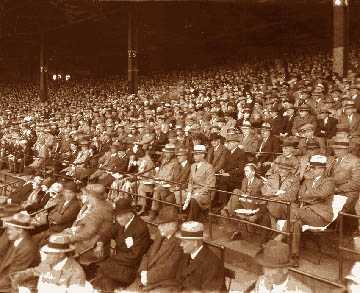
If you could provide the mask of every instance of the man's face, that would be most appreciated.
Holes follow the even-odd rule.
[[[54,265],[58,263],[63,259],[65,258],[65,254],[63,253],[44,253],[44,258],[43,262],[50,265]]]
[[[286,279],[288,275],[288,269],[286,268],[275,268],[263,267],[264,276],[267,281],[271,284],[276,284],[278,285],[284,282]]]
[[[306,111],[299,111],[299,116],[302,117],[302,118],[307,116],[308,112]]]
[[[214,147],[216,147],[220,145],[220,140],[218,139],[213,140],[211,141],[211,145]]]
[[[63,191],[63,195],[65,199],[66,200],[70,201],[71,200],[75,197],[76,193],[75,192],[71,190],[66,189],[64,190]]]
[[[162,223],[158,225],[158,229],[160,234],[162,237],[166,237],[170,236],[175,233],[175,232],[177,228],[177,224],[175,222],[171,222],[169,223]]]
[[[177,159],[179,163],[183,162],[187,160],[187,155],[179,155],[178,154]]]
[[[7,235],[9,240],[12,241],[16,240],[21,235],[22,231],[22,229],[20,228],[15,227],[11,226],[8,226],[6,230]]]
[[[334,153],[336,157],[341,157],[343,156],[349,152],[348,149],[342,149],[334,148],[333,151],[334,149]]]
[[[248,166],[244,168],[244,172],[246,177],[248,178],[252,178],[253,177],[255,172],[254,172],[253,168],[252,168]]]
[[[185,254],[190,254],[195,251],[198,247],[198,240],[185,239],[181,239],[180,245],[182,248]]]
[[[318,166],[312,166],[311,170],[312,172],[313,177],[317,177],[322,175],[324,173],[325,169],[325,168]]]
[[[194,156],[194,161],[197,162],[198,162],[202,161],[205,155],[201,153],[194,153],[193,158]]]
[[[128,213],[124,213],[116,216],[116,220],[118,224],[124,227],[129,221],[131,218],[133,214],[129,212]]]

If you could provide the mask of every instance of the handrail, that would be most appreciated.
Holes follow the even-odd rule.
[[[344,247],[343,244],[343,221],[344,217],[348,217],[355,218],[360,220],[360,215],[356,215],[347,213],[342,211],[339,213],[340,225],[340,229],[338,245],[338,252],[339,272],[339,279],[342,283],[344,281],[343,278],[343,252],[347,252],[356,255],[360,256],[360,251]]]

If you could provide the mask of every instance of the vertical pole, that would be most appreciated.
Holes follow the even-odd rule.
[[[343,230],[343,217],[344,217],[342,213],[340,213],[339,220],[340,229],[339,233],[338,246],[338,254],[339,272],[339,280],[341,284],[343,281],[343,258],[342,251],[341,246],[342,248]]]
[[[130,3],[128,10],[128,90],[129,94],[137,94],[138,86],[138,78],[137,57],[138,32],[138,25],[137,8],[136,4]]]
[[[47,84],[47,69],[46,65],[45,46],[45,33],[43,32],[41,32],[40,49],[40,100],[42,101],[46,101],[48,97]]]
[[[348,37],[349,27],[348,23],[349,9],[349,0],[333,0],[333,72],[338,74],[342,77],[347,75],[348,51],[349,35]]]

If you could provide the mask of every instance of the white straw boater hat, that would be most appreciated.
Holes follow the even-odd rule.
[[[4,221],[4,225],[23,229],[28,230],[34,229],[34,227],[31,223],[31,217],[26,211],[22,211],[20,212],[15,214],[10,218],[8,220]]]
[[[75,250],[75,247],[72,245],[70,245],[70,240],[68,236],[64,234],[55,234],[50,236],[47,244],[41,248],[41,252],[48,253],[64,253],[69,252]]]
[[[204,145],[195,145],[193,151],[195,153],[206,153],[206,146]]]
[[[180,233],[177,238],[193,240],[199,239],[200,240],[204,238],[204,226],[202,223],[194,221],[187,221],[189,222],[184,222],[181,226]]]
[[[326,167],[327,161],[327,157],[323,155],[313,155],[312,157],[311,155],[310,161],[310,165],[313,166],[317,166]]]

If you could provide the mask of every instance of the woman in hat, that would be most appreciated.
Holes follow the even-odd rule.
[[[41,265],[16,273],[12,278],[13,287],[24,286],[23,283],[30,278],[38,277],[37,288],[37,293],[47,293],[51,292],[62,293],[74,293],[89,292],[90,287],[88,283],[85,289],[86,279],[85,272],[78,262],[74,258],[72,254],[75,249],[70,243],[70,239],[66,235],[60,234],[55,234],[50,236],[48,243],[39,250],[42,256]]]

